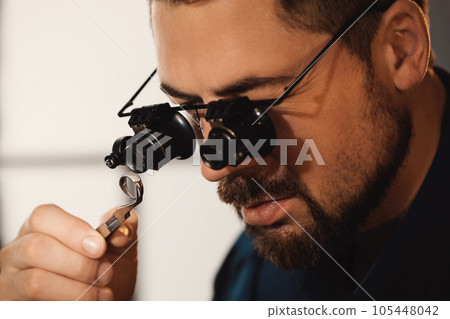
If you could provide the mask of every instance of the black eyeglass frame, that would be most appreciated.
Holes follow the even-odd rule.
[[[284,100],[309,72],[331,48],[369,11],[374,7],[378,0],[374,0],[370,5],[359,14],[356,18],[346,25],[338,32],[333,37],[328,43],[297,78],[288,86],[284,88],[284,92],[276,99],[262,100],[251,100],[252,105],[256,107],[272,107],[281,104]],[[158,71],[156,67],[155,69],[147,79],[132,97],[118,113],[118,117],[126,117],[131,116],[131,112],[125,113],[126,110],[133,105],[134,101]],[[209,104],[189,105],[183,106],[179,105],[172,108],[175,111],[185,111],[207,109]]]

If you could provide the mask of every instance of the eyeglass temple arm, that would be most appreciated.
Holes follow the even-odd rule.
[[[314,59],[298,77],[294,81],[292,84],[285,88],[285,90],[281,96],[276,99],[273,105],[276,105],[282,102],[290,93],[297,85],[309,72],[319,61],[334,45],[337,42],[366,14],[379,0],[375,0],[354,20],[348,25],[342,28],[340,32],[337,33],[325,47]]]
[[[306,68],[294,81],[292,84],[285,88],[285,90],[281,96],[274,100],[270,100],[258,101],[263,105],[268,104],[277,105],[283,101],[298,84],[320,60],[334,45],[337,42],[364,16],[379,0],[374,0],[359,16],[348,25],[341,29],[341,31],[336,34],[325,47],[314,59]],[[146,86],[156,73],[158,69],[155,69],[148,78],[122,109],[118,113],[118,117],[126,117],[131,115],[131,113],[124,113],[126,109],[133,105],[134,101],[141,92]],[[181,110],[196,109],[200,109],[208,107],[205,105],[197,105],[199,106],[185,107],[177,107]]]
[[[155,69],[147,79],[138,90],[119,112],[118,111],[118,116],[121,117],[126,117],[131,115],[131,113],[124,113],[126,109],[133,105],[133,103],[134,101],[141,92],[146,86],[151,79],[153,78],[157,71],[156,67]]]

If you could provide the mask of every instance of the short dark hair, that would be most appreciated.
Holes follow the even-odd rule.
[[[350,19],[354,18],[374,0],[274,0],[279,4],[275,9],[277,16],[289,27],[302,29],[313,32],[334,34],[346,24]],[[379,28],[383,13],[397,0],[379,0],[375,6],[359,21],[357,27],[353,28],[346,35],[342,40],[351,53],[367,64],[371,66],[371,45]],[[174,4],[190,4],[208,0],[149,0],[150,2],[155,1],[165,1]],[[427,18],[428,15],[428,0],[410,0],[415,2],[422,10]]]
[[[301,28],[313,32],[327,33],[334,34],[349,21],[354,18],[374,1],[372,0],[276,0],[281,4],[276,10],[277,15],[292,28]],[[357,26],[351,29],[343,39],[342,39],[351,53],[355,55],[364,62],[371,63],[371,45],[379,28],[383,13],[397,0],[379,0],[375,6],[359,21]],[[428,0],[412,0],[421,8],[427,18],[428,15]]]

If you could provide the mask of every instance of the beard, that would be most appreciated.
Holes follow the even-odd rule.
[[[242,218],[241,207],[247,207],[250,203],[268,198],[264,190],[274,198],[284,198],[293,197],[299,199],[304,205],[309,218],[303,225],[296,222],[285,224],[277,223],[267,226],[245,225],[245,231],[253,240],[254,249],[261,258],[274,264],[283,271],[295,270],[301,267],[307,268],[313,266],[327,254],[333,256],[346,248],[354,241],[358,227],[365,223],[369,215],[382,201],[407,155],[412,134],[412,122],[410,113],[405,106],[395,102],[393,96],[376,78],[372,67],[368,67],[365,89],[369,103],[361,112],[363,120],[372,125],[376,134],[375,138],[379,147],[373,154],[375,161],[369,168],[359,163],[350,169],[342,167],[334,186],[339,189],[339,196],[331,196],[327,211],[312,194],[307,185],[284,166],[280,166],[274,171],[269,172],[251,168],[242,171],[235,175],[228,176],[218,183],[218,193],[221,200],[235,207],[240,218]],[[358,186],[345,184],[346,174],[356,174],[359,179]],[[343,153],[342,157],[347,159],[358,158],[358,154]],[[254,182],[253,178],[258,181],[261,187]]]

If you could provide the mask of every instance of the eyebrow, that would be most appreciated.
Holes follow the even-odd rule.
[[[291,81],[296,77],[283,75],[282,76],[266,77],[256,77],[252,76],[241,79],[236,81],[221,88],[214,90],[214,95],[221,97],[227,97],[236,95],[240,94],[259,88],[280,84],[284,84]],[[203,99],[199,96],[194,94],[188,93],[176,88],[168,83],[162,81],[161,88],[163,92],[175,98],[192,101],[200,101]]]

